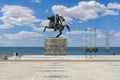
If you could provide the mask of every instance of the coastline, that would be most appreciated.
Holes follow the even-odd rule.
[[[12,56],[7,59],[10,60],[22,60],[20,61],[25,60],[23,61],[28,60],[32,60],[30,61],[35,60],[41,61],[39,60],[43,61],[45,60],[48,61],[46,60],[51,61],[53,60],[54,61],[58,60],[56,61],[90,61],[88,60],[93,61],[106,61],[104,60],[109,61],[120,61],[120,55],[84,55],[80,56],[76,55],[65,55],[61,56],[57,55],[58,56],[53,55],[51,56],[47,55],[49,56],[43,55],[25,55],[21,56]]]

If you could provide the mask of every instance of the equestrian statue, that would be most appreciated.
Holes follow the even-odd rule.
[[[48,26],[45,26],[43,33],[44,32],[46,31],[46,28],[50,29],[54,29],[54,31],[57,31],[58,29],[59,33],[56,37],[57,38],[61,35],[64,28],[65,26],[68,30],[69,31],[70,31],[70,27],[67,25],[63,25],[62,21],[63,23],[65,20],[63,16],[59,16],[57,13],[55,17],[54,15],[49,17],[48,18],[49,21],[50,19],[49,24]]]

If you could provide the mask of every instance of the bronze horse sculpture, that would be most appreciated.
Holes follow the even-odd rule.
[[[58,30],[59,32],[59,34],[55,37],[57,38],[61,35],[63,30],[64,30],[64,26],[65,27],[69,30],[67,31],[70,31],[70,27],[68,25],[56,24],[54,18],[54,16],[52,16],[48,17],[48,20],[50,20],[49,25],[50,26],[45,26],[43,33],[44,32],[45,32],[47,28],[50,29],[54,29],[54,31]]]

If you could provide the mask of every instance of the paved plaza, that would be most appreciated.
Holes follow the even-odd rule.
[[[41,61],[37,60],[39,61],[0,61],[0,80],[120,80],[120,63],[118,60],[117,62],[115,61],[109,62],[111,61],[83,61],[52,61]]]

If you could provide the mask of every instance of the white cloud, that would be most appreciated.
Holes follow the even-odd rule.
[[[81,39],[85,40],[85,36],[84,34],[86,34],[86,30],[73,30],[75,31],[67,32],[66,33],[66,34],[73,35],[78,35],[82,34],[84,37],[81,37]],[[93,38],[95,36],[95,32],[93,28],[87,27],[88,31],[87,32],[87,36],[88,38],[86,39],[90,40],[90,34]],[[105,34],[100,30],[96,30],[96,38],[102,40],[100,39],[105,39]],[[113,33],[113,31],[110,32]],[[91,32],[91,30],[92,30],[92,31]]]
[[[43,26],[44,27],[49,25],[49,20],[41,20],[41,26]]]
[[[54,5],[52,8],[53,12],[56,13],[60,14],[61,15],[69,17],[73,17],[83,21],[88,21],[86,20],[97,18],[98,16],[97,12],[98,14],[98,12],[102,12],[107,8],[105,6],[95,1],[91,1],[87,2],[83,1],[81,2],[76,6],[74,6],[70,8],[64,7],[66,6],[58,5]]]
[[[119,9],[120,11],[120,4],[118,3],[109,3],[108,6],[108,8],[113,9]]]
[[[43,27],[37,27],[34,25],[32,25],[32,29],[35,31],[39,32],[43,32],[44,29],[46,25],[47,27],[49,24],[49,20],[40,20],[40,25]],[[50,29],[46,28],[46,32],[47,31],[50,32],[54,30],[52,29],[48,28]]]
[[[116,32],[114,35],[116,36],[114,37],[120,37],[120,32]]]
[[[39,32],[43,32],[43,31],[45,27],[45,26],[49,26],[49,20],[40,20],[40,25],[43,27],[36,27],[35,25],[31,25],[34,27],[31,28],[35,31]],[[53,31],[53,29],[48,28],[50,29],[46,28],[46,31],[49,32]]]
[[[41,0],[32,0],[32,2],[39,3],[41,3]]]
[[[119,12],[117,12],[113,10],[107,10],[104,12],[103,13],[102,15],[104,16],[109,15],[119,15]]]
[[[61,37],[69,39],[69,36],[65,35],[61,35]]]
[[[73,30],[75,31],[66,32],[66,34],[70,34],[74,35],[79,34],[83,34],[85,32],[81,30]]]
[[[39,22],[40,20],[41,19],[37,19],[34,15],[34,12],[30,9],[26,7],[14,5],[5,5],[5,6],[1,8],[2,16],[1,15],[0,19],[3,23],[4,24],[0,24],[0,29],[8,29],[14,27],[14,25],[19,26],[24,26],[22,25],[30,26],[36,22]]]
[[[52,7],[52,11],[56,14],[59,14],[66,17],[79,19],[81,21],[85,21],[97,18],[104,15],[118,15],[118,12],[114,11],[116,10],[111,10],[106,6],[105,5],[100,3],[96,1],[83,1],[79,2],[79,4],[75,6],[71,7],[68,8],[68,7],[61,5],[55,5]],[[118,5],[120,5],[119,3]]]
[[[4,36],[9,39],[26,39],[26,38],[30,39],[42,37],[43,35],[39,33],[35,32],[22,31],[20,32],[19,32],[15,34],[5,34]]]
[[[98,35],[103,33],[100,31],[102,30],[96,30],[96,34],[98,34]]]
[[[106,38],[105,37],[105,35],[101,34],[99,34],[98,33],[97,38],[102,39]]]
[[[34,31],[40,32],[44,32],[43,31],[45,27],[32,27]],[[53,29],[50,29],[46,28],[46,31],[49,32],[53,31]]]
[[[63,17],[65,18],[65,22],[72,22],[73,19],[69,17]]]
[[[14,27],[13,25],[9,24],[5,23],[7,24],[2,24],[0,25],[0,29],[6,29]]]
[[[36,26],[32,27],[34,31],[41,32],[43,32],[44,28],[45,27],[34,27]]]
[[[86,34],[86,30],[72,30],[74,31],[66,32],[66,34],[75,34],[73,35],[82,34]],[[87,27],[87,34],[95,34],[95,32],[93,28],[89,27]],[[101,30],[96,30],[96,34],[99,35],[103,34],[102,33]]]

